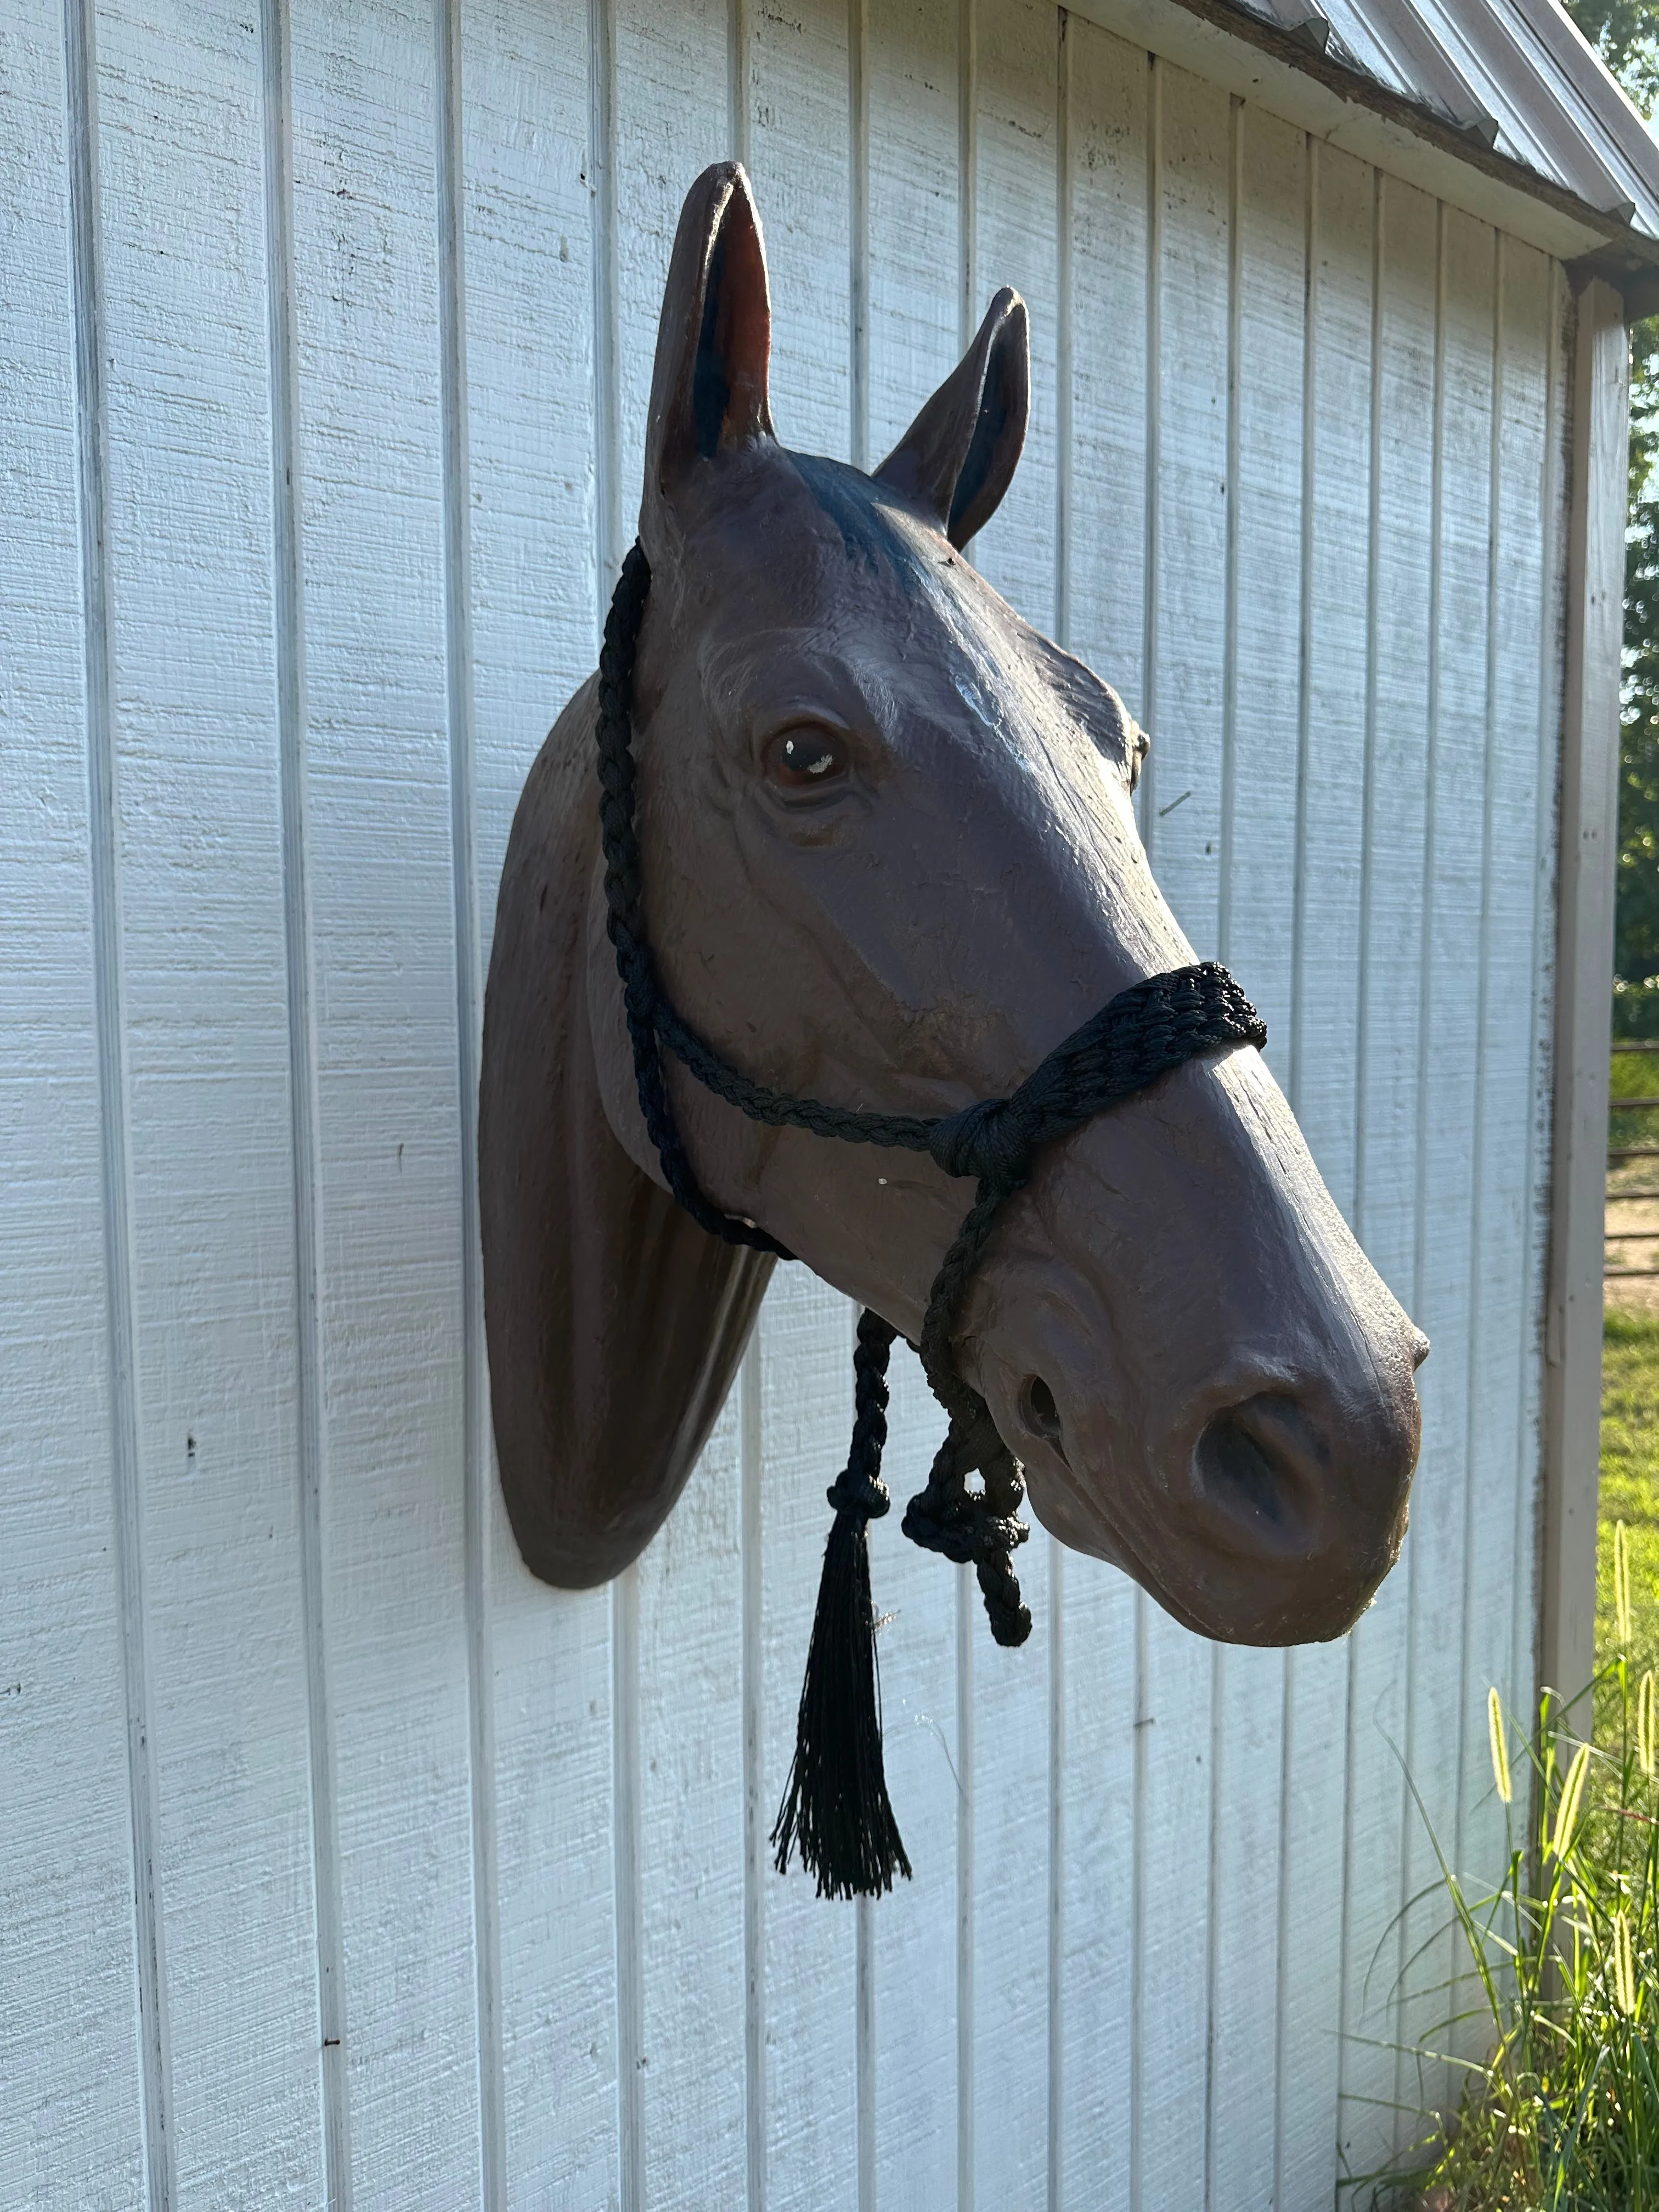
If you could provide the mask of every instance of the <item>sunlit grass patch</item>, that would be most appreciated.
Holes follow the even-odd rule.
[[[1659,2206],[1659,1784],[1655,1776],[1655,1678],[1617,1656],[1599,1678],[1597,1744],[1573,1744],[1559,1734],[1559,1712],[1547,1698],[1529,1735],[1488,1704],[1492,1784],[1507,1808],[1510,1854],[1501,1882],[1487,1893],[1468,1888],[1441,1858],[1443,1892],[1471,1971],[1472,2004],[1421,2057],[1450,2064],[1466,2084],[1458,2108],[1443,2127],[1431,2122],[1416,2164],[1381,2178],[1373,2204],[1456,2212],[1636,2212]],[[1491,2051],[1485,2063],[1469,2063],[1455,2055],[1474,2042]]]
[[[1448,2059],[1466,2086],[1456,2111],[1443,2127],[1430,2115],[1416,2162],[1358,2191],[1358,2203],[1427,2212],[1659,2212],[1659,1317],[1610,1312],[1605,1328],[1594,1747],[1577,1747],[1548,1704],[1526,1732],[1490,1692],[1484,1702],[1493,1792],[1505,1807],[1510,1851],[1501,1884],[1488,1891],[1468,1885],[1442,1860],[1444,1905],[1462,1938],[1474,2002],[1421,2057]],[[1468,2064],[1454,2052],[1490,2053],[1485,2063]]]
[[[1659,1663],[1659,1319],[1610,1312],[1605,1319],[1596,1626],[1598,1654],[1609,1658],[1619,1650],[1614,1585],[1614,1528],[1625,1524],[1632,1622],[1629,1653],[1636,1669]]]

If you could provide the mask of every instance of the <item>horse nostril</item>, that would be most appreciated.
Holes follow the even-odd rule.
[[[1281,1516],[1281,1504],[1274,1468],[1261,1444],[1229,1413],[1215,1418],[1205,1430],[1197,1447],[1194,1462],[1204,1489],[1214,1501],[1244,1507],[1246,1513],[1276,1525]]]
[[[1053,1392],[1042,1376],[1028,1376],[1020,1392],[1019,1407],[1021,1418],[1028,1430],[1058,1450],[1063,1450],[1061,1423]]]
[[[1235,1523],[1276,1547],[1300,1540],[1314,1502],[1310,1491],[1316,1483],[1315,1462],[1322,1456],[1296,1402],[1271,1394],[1260,1394],[1216,1415],[1203,1431],[1194,1454],[1194,1470],[1201,1494]]]

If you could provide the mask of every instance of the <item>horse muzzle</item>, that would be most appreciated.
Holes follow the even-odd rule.
[[[1327,1640],[1351,1627],[1400,1553],[1422,1422],[1413,1374],[1429,1348],[1366,1261],[1328,1195],[1273,1082],[1251,1054],[1188,1068],[1064,1142],[1020,1199],[963,1329],[963,1348],[1005,1437],[1024,1462],[1032,1510],[1067,1546],[1115,1561],[1185,1626],[1219,1640],[1273,1646]]]

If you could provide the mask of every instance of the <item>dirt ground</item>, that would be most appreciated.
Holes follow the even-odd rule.
[[[1630,1190],[1659,1192],[1659,1158],[1621,1164],[1608,1173],[1607,1182],[1607,1226],[1609,1232],[1606,1263],[1609,1268],[1659,1268],[1659,1196],[1633,1199],[1621,1194]],[[1659,1274],[1644,1279],[1620,1280],[1610,1276],[1605,1283],[1607,1306],[1622,1311],[1659,1316]],[[1650,1231],[1643,1237],[1613,1232]]]

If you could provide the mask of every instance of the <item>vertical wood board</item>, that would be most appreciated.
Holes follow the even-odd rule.
[[[1425,1813],[1404,1792],[1400,1972],[1404,2042],[1439,2051],[1455,2047],[1460,1942],[1436,1894],[1437,1863],[1428,1826],[1455,1834],[1466,1742],[1462,1658],[1468,1566],[1468,1404],[1472,1379],[1471,1243],[1474,1230],[1475,1178],[1469,1173],[1479,1087],[1484,783],[1486,764],[1491,416],[1495,261],[1492,232],[1441,207],[1430,540],[1424,932],[1419,977],[1419,1061],[1417,1068],[1415,1317],[1437,1348],[1419,1376],[1425,1437],[1402,1569],[1407,1585],[1409,1636],[1403,1757]],[[1439,2102],[1460,2086],[1432,2063],[1402,2058],[1400,2095]]]
[[[322,1357],[327,1406],[321,1536],[328,1691],[334,1726],[343,1930],[344,2033],[355,2197],[437,2208],[477,2194],[481,2157],[465,1591],[459,1115],[444,589],[434,16],[429,8],[388,6],[295,9],[292,32],[295,261],[310,830],[315,940]]]
[[[1145,437],[1147,363],[1143,313],[1146,286],[1148,70],[1146,56],[1073,17],[1067,20],[1061,92],[1067,161],[1062,179],[1061,239],[1068,246],[1060,374],[1069,362],[1069,444],[1056,457],[1066,537],[1056,617],[1059,638],[1121,690],[1131,712],[1144,712],[1142,656],[1146,569]],[[1124,1577],[1097,1560],[1066,1557],[1060,1575],[1064,1601],[1054,1601],[1061,1630],[1060,1818],[1050,1830],[1058,1838],[1059,1983],[1052,1990],[1050,2187],[1057,2207],[1095,2203],[1101,2173],[1127,2173],[1131,2151],[1134,1985],[1126,1966],[1133,1954],[1136,1721],[1136,1595]]]
[[[592,272],[586,14],[578,3],[526,11],[511,0],[469,0],[462,13],[466,339],[478,936],[487,966],[498,876],[517,794],[548,725],[591,666],[597,628]],[[613,2194],[617,2174],[614,1930],[612,1915],[610,1605],[604,1593],[552,1594],[524,1569],[497,1495],[489,1532],[488,1575],[495,1756],[490,1788],[495,1820],[506,2206],[582,2206]]]
[[[1304,365],[1307,414],[1303,428],[1301,685],[1292,1000],[1286,1060],[1291,1100],[1326,1182],[1352,1225],[1362,967],[1368,595],[1372,420],[1371,362],[1373,175],[1365,167],[1321,144],[1308,150],[1309,302]],[[1334,1644],[1287,1656],[1279,1936],[1277,2188],[1285,2203],[1316,2203],[1334,2194],[1342,2045],[1331,2024],[1341,2004],[1349,1647]]]
[[[1373,253],[1364,771],[1359,795],[1363,820],[1353,1222],[1358,1238],[1396,1297],[1414,1297],[1417,1237],[1415,1165],[1428,745],[1427,666],[1437,282],[1436,210],[1421,194],[1390,180],[1372,185]],[[1405,1737],[1410,1590],[1408,1571],[1395,1571],[1349,1640],[1341,2039],[1343,2171],[1356,2174],[1378,2170],[1396,2141],[1397,1933],[1406,1811],[1398,1761]]]
[[[914,1879],[870,1910],[873,1954],[870,2070],[873,2076],[874,2196],[887,2207],[951,2202],[956,2190],[959,2086],[957,2024],[957,1836],[965,1775],[957,1737],[957,1577],[945,1562],[904,1540],[899,1527],[905,1503],[925,1486],[943,1419],[915,1358],[900,1346],[892,1359],[889,1443],[884,1465],[894,1508],[871,1532],[874,1604],[885,1620],[879,1639],[885,1766],[894,1809],[914,1867]],[[865,58],[869,119],[868,460],[878,464],[957,360],[959,309],[956,262],[959,191],[957,86],[957,9],[947,0],[870,0]]]
[[[144,2190],[144,2095],[136,2008],[137,1939],[119,1584],[113,1553],[112,1426],[93,918],[82,550],[77,540],[76,356],[70,288],[70,131],[63,9],[29,0],[0,21],[0,74],[8,94],[0,138],[0,222],[15,288],[0,331],[0,450],[4,452],[9,522],[0,539],[0,858],[8,886],[10,956],[0,967],[0,1013],[8,1045],[0,1073],[0,1222],[8,1273],[0,1323],[5,1381],[3,1531],[0,1541],[0,1920],[6,1931],[0,1986],[0,2057],[8,2085],[9,2125],[0,2136],[0,2198],[64,2212],[129,2206]]]
[[[1152,752],[1144,772],[1143,831],[1158,882],[1199,957],[1214,957],[1217,940],[1222,813],[1225,615],[1231,100],[1218,89],[1159,64],[1155,147],[1156,232],[1149,238],[1149,282],[1158,299],[1157,360],[1150,385],[1159,414],[1156,550],[1148,550],[1156,607],[1144,689],[1151,702]],[[1215,1653],[1138,1597],[1135,2049],[1129,2182],[1133,2212],[1205,2199],[1206,2142],[1193,2116],[1205,2110],[1210,2023],[1209,1915]]]
[[[99,48],[106,323],[111,350],[109,558],[122,583],[114,604],[123,929],[149,1676],[158,1790],[156,1872],[164,1905],[177,2187],[183,2203],[321,2187],[318,2002],[300,1533],[293,1198],[272,573],[260,38],[245,11],[165,8],[154,25],[106,21]],[[206,204],[222,216],[184,252]]]
[[[1267,1060],[1283,1085],[1289,1083],[1293,1009],[1301,675],[1303,449],[1308,155],[1303,134],[1240,106],[1231,109],[1224,674],[1217,949],[1243,975],[1268,1024]],[[1275,2188],[1286,1656],[1274,1651],[1217,1650],[1211,1764],[1206,2203],[1238,2209],[1273,2201]]]

